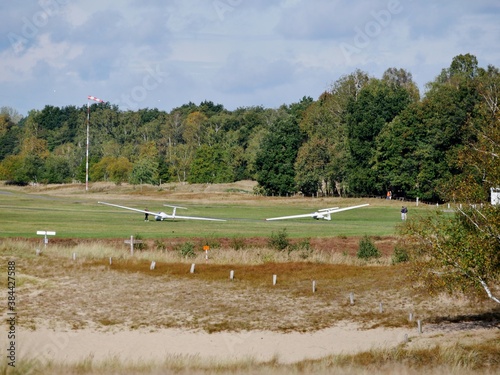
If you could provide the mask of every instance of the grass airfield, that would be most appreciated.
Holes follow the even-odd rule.
[[[252,195],[251,190],[237,190],[223,189],[217,192],[205,192],[201,186],[195,191],[171,191],[154,187],[135,188],[131,187],[94,186],[87,192],[78,187],[43,188],[18,188],[0,187],[0,237],[17,237],[30,238],[35,237],[38,230],[56,231],[59,238],[126,238],[137,233],[147,238],[190,237],[267,237],[272,233],[286,228],[290,238],[305,238],[343,236],[393,236],[400,221],[400,202],[374,199],[306,198],[301,197],[283,198],[259,197]],[[144,222],[144,214],[98,204],[98,200],[140,209],[146,208],[152,212],[163,211],[171,214],[171,208],[162,206],[166,204],[182,206],[188,210],[178,210],[179,215],[208,217],[228,220],[224,222],[212,222],[180,219],[155,222],[152,214],[149,222]],[[266,222],[265,218],[310,213],[322,208],[356,205],[369,202],[370,206],[332,215],[331,221],[306,218],[282,221]],[[418,207],[410,207],[410,215],[429,209],[425,204]]]
[[[19,353],[17,370],[0,361],[1,373],[102,374],[149,374],[172,373],[184,374],[325,373],[360,374],[442,374],[492,374],[500,371],[500,335],[497,327],[500,313],[497,306],[487,300],[429,296],[415,288],[406,277],[407,264],[391,265],[401,202],[381,199],[289,198],[258,197],[253,195],[251,182],[224,185],[166,185],[162,187],[137,187],[94,184],[87,193],[81,185],[17,188],[0,186],[0,255],[2,263],[15,260],[20,340],[29,340],[34,350],[29,354]],[[146,335],[152,353],[166,345],[160,335],[170,331],[198,333],[183,354],[164,354],[122,357],[127,340],[134,341]],[[166,203],[188,207],[181,214],[228,219],[225,223],[190,221],[144,222],[143,215],[97,204],[99,200],[153,211]],[[298,334],[297,339],[343,327],[355,327],[336,333],[336,339],[324,343],[319,335],[308,345],[313,348],[327,348],[326,354],[312,359],[273,356],[272,350],[285,349],[293,342],[286,335]],[[267,223],[263,218],[312,212],[320,208],[354,205],[370,202],[369,207],[332,215],[332,221],[304,219]],[[271,249],[266,242],[269,236],[284,229],[292,241],[310,240],[311,248],[288,252]],[[371,261],[357,259],[355,255],[359,237],[369,235],[382,250],[382,257]],[[248,357],[237,350],[249,348],[253,335],[261,335],[260,347],[274,342],[268,357]],[[44,355],[44,332],[69,335],[53,356]],[[109,357],[100,352],[85,352],[84,336],[104,339],[112,342]],[[408,336],[405,341],[400,337],[390,345],[361,346],[392,330]],[[147,249],[131,254],[123,240],[139,234],[148,244]],[[176,249],[184,242],[194,242],[197,251],[193,257],[182,257]],[[203,357],[204,351],[195,352],[196,342],[212,342],[214,358]],[[436,206],[408,204],[410,216],[424,214]],[[45,249],[37,230],[57,231]],[[347,351],[355,331],[363,335],[357,350]],[[211,245],[208,261],[201,249],[203,242]],[[173,336],[172,341],[179,340],[176,350],[182,351],[181,336]],[[423,322],[423,334],[416,331],[416,320]],[[196,272],[190,273],[190,264],[196,264]],[[3,276],[0,286],[7,289],[6,280]],[[43,250],[40,256],[35,255],[35,247]],[[277,275],[277,285],[272,284],[273,275]],[[7,336],[2,333],[2,350]],[[234,271],[234,280],[229,279],[230,271]],[[356,298],[350,304],[350,292]],[[218,339],[224,344],[217,348]]]

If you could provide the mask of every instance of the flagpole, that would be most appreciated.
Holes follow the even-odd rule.
[[[85,180],[86,186],[86,191],[88,191],[89,170],[89,133],[90,113],[90,105],[88,100],[87,105],[87,117],[86,136],[86,176]]]
[[[95,101],[99,103],[104,103],[104,100],[89,95],[87,98],[88,98],[87,107],[87,117],[86,138],[86,191],[88,191],[89,171],[89,134],[90,114],[90,105],[89,101],[91,100]]]

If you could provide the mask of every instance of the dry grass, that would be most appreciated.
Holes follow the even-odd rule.
[[[203,253],[192,259],[185,259],[175,252],[146,251],[132,256],[125,250],[96,244],[78,245],[73,247],[51,246],[38,257],[27,242],[2,241],[0,249],[2,259],[17,257],[18,294],[23,301],[23,314],[19,323],[33,329],[42,324],[55,326],[63,323],[73,329],[88,327],[100,329],[181,328],[204,330],[208,332],[264,329],[274,331],[316,331],[344,321],[356,322],[367,328],[412,326],[415,322],[408,322],[409,312],[414,313],[414,318],[437,324],[460,317],[483,314],[495,308],[490,302],[449,299],[433,299],[417,293],[407,281],[405,265],[391,266],[387,258],[369,263],[346,255],[328,256],[313,253],[308,260],[290,258],[285,253],[263,248],[240,250],[219,250],[221,254],[206,261]],[[59,308],[60,300],[71,301],[64,310]],[[273,275],[277,275],[277,285],[272,285]],[[349,294],[354,294],[354,305],[350,303]],[[155,270],[150,269],[152,259],[156,262]],[[190,273],[192,263],[196,264],[194,274]],[[234,271],[234,280],[230,280],[230,271]],[[316,291],[312,290],[312,281],[316,282]],[[130,293],[132,285],[136,293]],[[75,251],[76,261],[71,258]]]

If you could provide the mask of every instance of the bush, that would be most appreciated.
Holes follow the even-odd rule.
[[[233,237],[231,241],[231,247],[235,250],[240,250],[244,248],[245,248],[245,241],[243,238],[239,237]]]
[[[136,234],[133,237],[135,242],[136,241],[141,241],[143,242],[135,243],[134,244],[134,249],[137,250],[147,250],[147,245],[145,241],[143,240],[143,236],[139,234]]]
[[[396,246],[394,250],[394,252],[392,256],[392,264],[396,264],[405,262],[409,261],[409,256],[406,250],[400,246]]]
[[[193,243],[189,242],[186,242],[181,245],[177,249],[182,257],[188,258],[192,258],[196,256],[195,247]]]
[[[279,251],[283,251],[287,249],[290,245],[290,242],[288,238],[288,234],[286,232],[286,228],[285,228],[276,234],[273,231],[268,241],[268,245],[272,248]]]
[[[371,239],[366,235],[360,240],[359,244],[359,248],[357,253],[357,257],[362,259],[377,258],[381,256],[380,252]]]

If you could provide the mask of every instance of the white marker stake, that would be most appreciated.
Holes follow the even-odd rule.
[[[383,313],[383,305],[381,301],[379,304],[379,312],[382,313]]]
[[[316,281],[312,281],[312,292],[315,293],[316,291]]]
[[[192,275],[195,271],[195,264],[193,264],[195,263],[191,264],[190,272]]]
[[[234,280],[234,270],[231,270],[230,273],[230,280]]]
[[[350,296],[350,304],[353,305],[354,303],[354,295],[351,291]]]
[[[421,320],[419,320],[417,321],[418,333],[421,334],[422,334],[422,324]]]
[[[155,268],[156,262],[154,261],[152,261],[150,266],[150,270],[154,270]]]
[[[77,253],[73,252],[72,257],[73,261],[77,260],[76,259],[76,254]]]
[[[276,285],[277,283],[277,275],[273,275],[273,285]]]
[[[109,264],[112,265],[112,257],[109,257]]]

